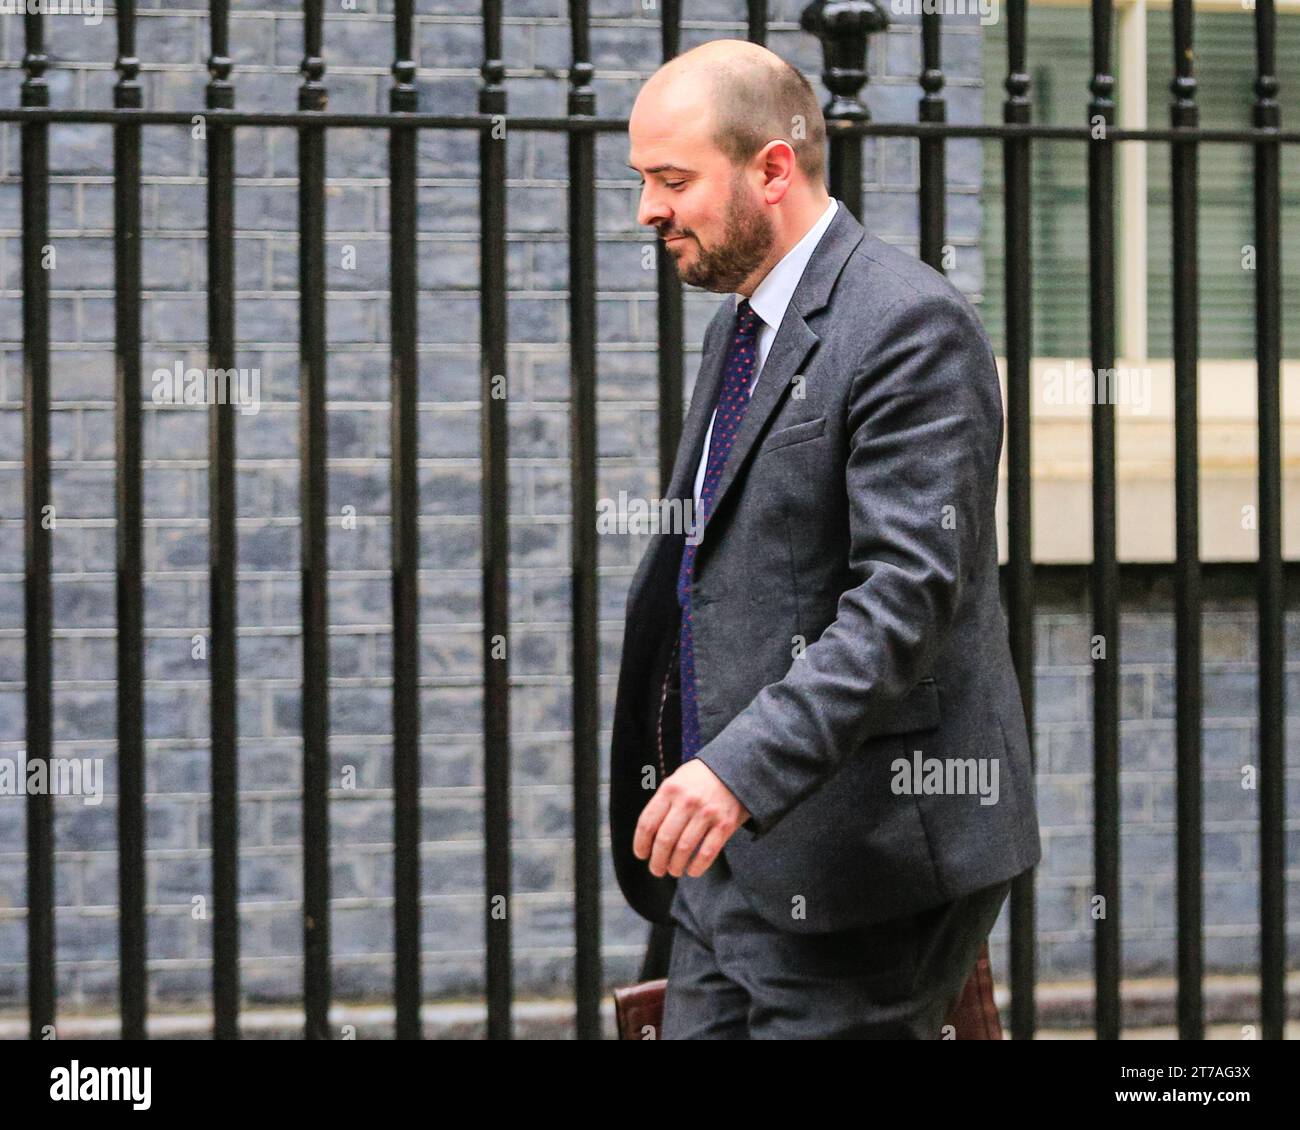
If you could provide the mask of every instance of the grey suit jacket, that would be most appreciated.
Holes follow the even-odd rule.
[[[1004,415],[993,353],[975,310],[944,275],[873,236],[842,205],[812,255],[774,340],[723,471],[696,555],[691,599],[702,760],[753,814],[723,848],[738,885],[757,911],[779,928],[802,934],[842,929],[911,914],[1032,868],[1042,855],[1025,719],[999,596],[995,507]],[[647,919],[666,923],[676,879],[654,877],[630,849],[637,819],[663,777],[679,764],[680,732],[674,689],[680,611],[674,594],[685,534],[656,533],[631,583],[613,724],[609,812],[615,872],[628,902]],[[735,320],[734,299],[727,295],[706,331],[701,366],[667,494],[688,501]]]

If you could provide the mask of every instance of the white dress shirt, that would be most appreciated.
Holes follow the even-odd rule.
[[[758,354],[754,374],[748,391],[751,397],[767,356],[790,301],[815,248],[834,216],[837,208],[837,200],[831,198],[825,211],[808,231],[767,274],[760,282],[749,301],[752,309],[759,319]],[[700,499],[707,468],[713,425],[716,414],[715,408],[705,435],[703,447],[694,482],[694,511],[698,516]],[[733,297],[737,308],[743,296],[736,293]]]

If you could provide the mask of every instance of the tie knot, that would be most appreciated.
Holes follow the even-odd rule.
[[[736,335],[746,337],[755,337],[760,319],[751,307],[748,299],[742,299],[737,308],[737,316]]]

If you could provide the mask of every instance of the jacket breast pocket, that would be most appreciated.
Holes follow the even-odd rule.
[[[825,433],[826,417],[822,416],[812,420],[802,422],[774,431],[767,436],[759,451],[759,455],[775,450],[818,438]]]

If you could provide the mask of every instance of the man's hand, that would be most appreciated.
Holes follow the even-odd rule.
[[[666,779],[642,812],[634,834],[633,851],[638,859],[650,858],[649,870],[657,877],[662,877],[665,869],[675,877],[681,878],[683,871],[695,878],[707,870],[733,833],[751,817],[749,811],[705,764],[695,759],[690,759]]]

